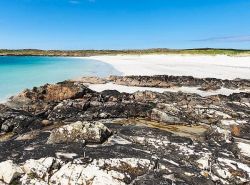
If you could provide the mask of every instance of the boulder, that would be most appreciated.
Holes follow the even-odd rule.
[[[79,122],[72,123],[53,130],[52,131],[49,137],[47,142],[48,144],[57,143],[66,143],[75,142],[86,143],[84,142],[93,143],[100,143],[106,140],[111,134],[111,132],[106,126],[99,122],[85,122],[77,121]]]
[[[41,115],[50,110],[55,106],[56,106],[57,102],[58,102],[69,99],[74,99],[83,98],[86,94],[90,93],[94,94],[92,90],[88,89],[84,84],[70,81],[65,81],[55,84],[47,84],[43,86],[39,87],[35,87],[32,89],[28,89],[24,91],[16,96],[13,97],[5,104],[11,107],[16,109],[20,109],[40,115]]]
[[[89,92],[93,92],[80,83],[73,82],[69,81],[65,81],[55,84],[47,84],[43,86],[39,87],[34,87],[34,88],[30,90],[26,90],[18,95],[18,96],[12,98],[12,100],[17,100],[15,101],[21,100],[27,98],[31,100],[35,100],[52,101],[59,101],[67,99],[74,99],[82,97],[85,93]]]

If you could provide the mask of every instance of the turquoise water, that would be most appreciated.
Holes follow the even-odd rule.
[[[98,76],[103,77],[111,75],[117,75],[120,73],[111,66],[107,64],[97,61],[93,60],[76,58],[60,57],[19,57],[5,56],[0,58],[0,101],[6,100],[9,97],[16,94],[21,91],[27,88],[33,88],[31,87],[42,85],[46,83],[54,83],[65,80],[81,76]]]

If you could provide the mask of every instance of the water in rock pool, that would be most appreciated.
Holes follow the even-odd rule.
[[[42,85],[46,83],[54,83],[68,79],[77,77],[82,76],[98,76],[102,77],[112,75],[116,75],[120,73],[113,68],[113,67],[105,63],[94,60],[85,59],[81,58],[63,57],[23,57],[5,56],[0,58],[0,101],[4,101],[9,97],[16,94],[21,91],[27,88],[32,88],[33,86],[37,86]]]

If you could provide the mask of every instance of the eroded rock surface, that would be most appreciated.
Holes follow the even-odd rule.
[[[15,165],[19,170],[24,169],[22,173],[18,173],[19,177],[15,182],[25,185],[36,184],[85,184],[100,185],[98,184],[108,185],[112,184],[117,185],[124,185],[133,181],[137,176],[141,176],[145,174],[154,167],[150,160],[145,159],[131,158],[123,158],[97,159],[91,161],[87,161],[83,159],[79,158],[75,159],[70,162],[64,161],[60,159],[51,157],[47,157],[36,160],[32,159],[28,160],[19,166]],[[6,183],[12,182],[12,180],[4,178]],[[12,163],[9,160],[8,163]],[[14,176],[17,177],[17,174]]]
[[[180,92],[168,92],[160,93],[148,91],[138,92],[131,94],[108,90],[100,93],[91,91],[81,82],[66,81],[55,85],[47,85],[29,90],[13,98],[5,105],[0,105],[0,124],[1,128],[0,137],[0,164],[10,164],[13,173],[9,175],[4,171],[0,171],[0,183],[31,184],[164,184],[208,184],[248,184],[250,179],[250,93],[236,93],[228,96],[220,95],[203,97],[196,94],[191,94]],[[228,82],[230,87],[240,88],[249,86],[248,82],[243,80],[237,80],[233,82]],[[155,84],[155,77],[142,77],[139,81]],[[225,86],[226,82],[215,79],[216,84],[221,83]],[[182,83],[194,83],[192,79],[188,79]],[[176,78],[177,85],[182,81]],[[164,83],[169,83],[168,77]],[[159,81],[165,78],[159,77]],[[129,79],[126,83],[132,83]]]

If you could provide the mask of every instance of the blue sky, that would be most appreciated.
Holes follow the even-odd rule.
[[[21,48],[56,49],[121,49],[144,48],[198,48],[202,47],[233,48],[250,49],[250,0],[0,0],[0,48],[10,48],[14,49]]]

